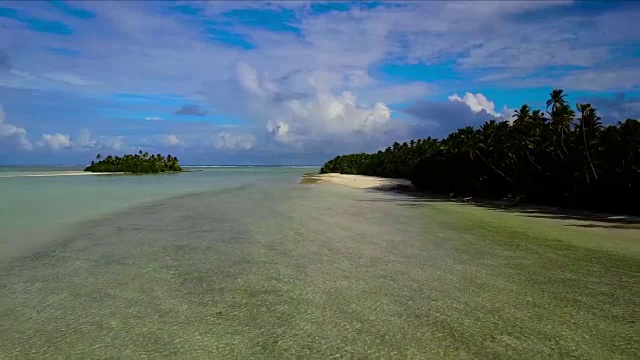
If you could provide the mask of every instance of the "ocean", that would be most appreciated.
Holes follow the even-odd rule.
[[[261,187],[277,185],[289,186],[297,184],[301,175],[307,172],[315,171],[318,167],[269,167],[201,166],[185,167],[187,172],[176,174],[146,175],[95,175],[82,172],[83,167],[73,166],[48,167],[44,166],[23,166],[19,167],[0,167],[0,227],[3,241],[0,245],[0,257],[4,257],[25,254],[61,234],[62,231],[85,220],[95,219],[112,212],[123,211],[130,207],[152,201],[184,194],[251,186]]]
[[[1,168],[0,173],[1,300],[0,359],[87,358],[247,359],[314,358],[436,358],[638,358],[636,323],[629,321],[637,315],[637,282],[640,265],[639,229],[610,229],[604,224],[495,210],[443,200],[321,183],[299,184],[301,176],[318,168],[224,167],[177,174],[65,176],[78,168]]]

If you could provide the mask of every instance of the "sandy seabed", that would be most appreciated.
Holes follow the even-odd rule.
[[[349,186],[283,185],[248,185],[202,192],[155,201],[78,224],[38,251],[0,262],[3,296],[0,358],[332,358],[429,358],[433,359],[512,358],[639,358],[635,322],[629,321],[637,315],[637,282],[640,266],[636,232],[566,226],[567,222],[490,211],[482,208],[436,200],[419,200],[387,192],[355,190],[408,184],[403,180],[329,174],[312,177],[318,182]]]

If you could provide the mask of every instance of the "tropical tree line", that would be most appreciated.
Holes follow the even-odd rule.
[[[164,156],[160,154],[151,155],[147,152],[139,151],[139,154],[125,155],[122,157],[109,155],[100,161],[102,157],[99,153],[96,157],[97,162],[93,160],[89,166],[84,171],[99,172],[115,172],[138,173],[153,173],[176,172],[182,171],[178,158],[170,155]]]
[[[640,213],[640,121],[632,119],[605,127],[595,108],[588,104],[577,104],[575,110],[566,100],[566,94],[561,90],[553,90],[546,104],[546,111],[534,110],[525,104],[514,113],[512,121],[490,120],[478,128],[468,127],[462,128],[442,139],[428,138],[393,145],[382,151],[372,154],[361,153],[339,156],[325,163],[320,173],[334,172],[409,179],[419,189],[458,196],[474,196],[484,198],[508,198],[513,200],[602,211]]]

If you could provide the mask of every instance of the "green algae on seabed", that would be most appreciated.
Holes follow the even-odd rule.
[[[318,175],[318,173],[307,173],[303,175],[300,180],[300,184],[304,185],[305,184],[311,184],[320,183],[322,180],[318,177],[314,175]]]
[[[222,192],[208,192],[164,200],[90,222],[69,232],[50,250],[1,264],[6,289],[0,358],[87,357],[307,358],[351,357],[371,358],[639,358],[636,339],[639,260],[638,230],[570,227],[567,221],[527,217],[438,200],[416,199],[395,195],[321,184],[310,186],[258,188],[252,187]]]

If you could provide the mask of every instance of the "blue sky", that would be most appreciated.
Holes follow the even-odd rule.
[[[525,103],[541,109],[553,87],[565,89],[571,102],[592,102],[607,123],[640,117],[640,32],[634,21],[640,17],[640,3],[628,1],[612,1],[372,2],[241,2],[169,1],[165,2],[105,1],[2,1],[0,5],[0,164],[84,164],[99,152],[117,154],[140,150],[175,154],[186,164],[319,164],[342,152],[375,151],[393,142],[428,136],[442,136],[462,125],[477,125],[491,118],[509,118],[513,110]]]

